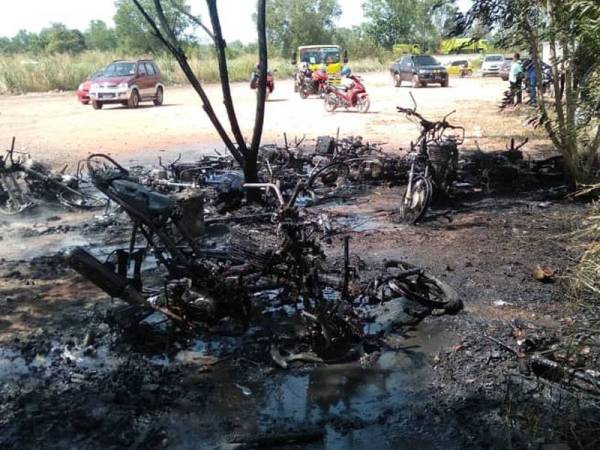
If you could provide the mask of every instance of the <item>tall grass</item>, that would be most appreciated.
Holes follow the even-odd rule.
[[[572,286],[578,297],[583,297],[593,301],[596,307],[600,306],[600,203],[595,203],[589,216],[584,220],[582,229],[575,236],[575,243],[585,248],[584,252],[575,270]],[[600,184],[593,187],[596,191],[600,188]]]
[[[121,59],[135,58],[135,56],[104,52],[86,52],[79,55],[60,55],[38,56],[20,55],[0,56],[0,94],[39,92],[45,92],[57,90],[75,90],[84,79],[114,60]],[[213,56],[201,57],[192,55],[189,59],[190,66],[203,82],[212,83],[219,81],[217,60]],[[155,57],[167,85],[178,85],[187,84],[187,80],[175,60],[167,55]],[[231,82],[248,80],[256,62],[256,57],[252,55],[242,55],[228,61]],[[355,60],[350,64],[354,71],[361,72],[384,70],[388,64],[375,58]],[[277,70],[277,77],[284,78],[292,75],[293,67],[288,60],[279,57],[269,60],[270,70]]]

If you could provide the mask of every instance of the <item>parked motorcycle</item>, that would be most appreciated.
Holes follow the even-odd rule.
[[[266,99],[268,100],[269,95],[273,92],[275,88],[274,77],[273,73],[271,71],[267,71],[266,90]],[[250,83],[250,88],[253,90],[257,90],[259,78],[259,73],[260,72],[256,71],[252,73]]]
[[[473,71],[467,64],[460,66],[459,77],[462,78],[469,76],[472,76],[473,72]]]
[[[305,73],[301,75],[299,86],[299,93],[301,98],[305,99],[312,95],[317,95],[323,98],[326,93],[328,82],[328,76],[326,70],[319,70],[309,73]]]
[[[346,77],[353,81],[348,87],[337,87],[333,85],[328,85],[326,89],[326,94],[324,100],[324,104],[326,112],[334,112],[337,108],[342,107],[347,108],[356,107],[360,113],[367,113],[370,107],[370,100],[365,87],[360,77],[353,75]]]

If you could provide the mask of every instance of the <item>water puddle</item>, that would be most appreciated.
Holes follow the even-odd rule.
[[[228,448],[226,443],[230,437],[226,429],[234,426],[238,435],[247,436],[301,429],[321,429],[326,433],[322,441],[299,446],[277,446],[273,448],[293,448],[334,450],[352,448],[390,449],[439,448],[439,437],[415,430],[415,414],[427,399],[433,355],[450,342],[450,333],[443,330],[435,323],[408,330],[399,340],[400,344],[396,350],[386,350],[367,361],[330,365],[313,368],[301,365],[288,371],[268,369],[258,373],[233,367],[216,366],[207,376],[215,385],[204,398],[211,417],[201,416],[196,412],[185,412],[179,409],[176,415],[158,419],[186,431],[182,433],[172,430],[176,440],[170,443],[176,447],[190,448],[201,444],[202,448]],[[180,352],[175,359],[177,362],[202,364],[211,351],[201,344],[197,350]],[[391,430],[388,422],[394,424]]]

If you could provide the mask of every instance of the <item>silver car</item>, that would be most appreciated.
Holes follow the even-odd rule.
[[[482,76],[495,75],[499,75],[503,64],[505,59],[503,55],[497,54],[491,54],[484,57],[483,63],[481,68]]]

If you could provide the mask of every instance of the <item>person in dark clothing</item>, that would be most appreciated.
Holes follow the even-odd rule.
[[[529,60],[524,66],[527,89],[529,94],[529,100],[528,104],[531,106],[537,106],[537,84],[538,80],[537,71],[533,60]]]

